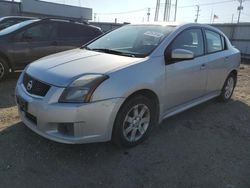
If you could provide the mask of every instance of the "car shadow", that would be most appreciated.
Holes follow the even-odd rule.
[[[5,108],[12,107],[16,105],[15,102],[15,89],[16,83],[21,73],[19,72],[13,72],[15,73],[10,73],[6,79],[0,82],[0,108]]]
[[[90,187],[143,187],[150,185],[149,187],[161,187],[166,184],[170,187],[192,187],[192,185],[210,187],[226,187],[225,182],[244,186],[250,183],[249,177],[250,137],[250,106],[238,100],[232,100],[226,104],[216,102],[212,100],[163,121],[160,125],[155,127],[149,138],[144,142],[136,147],[128,149],[121,149],[109,143],[102,143],[75,145],[71,145],[61,144],[47,140],[34,133],[24,126],[21,122],[13,125],[5,129],[0,132],[0,180],[3,187],[30,187],[37,185],[36,187]],[[238,165],[236,171],[234,165]]]

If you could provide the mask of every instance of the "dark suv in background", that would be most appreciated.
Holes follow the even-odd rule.
[[[38,19],[36,20],[30,20],[19,23],[0,31],[0,80],[4,79],[9,72],[9,71],[22,70],[25,66],[31,62],[47,55],[79,47],[88,42],[92,40],[102,34],[102,31],[97,27],[89,25],[86,23],[81,23],[67,20],[51,19]]]
[[[6,16],[8,17],[4,17],[0,18],[0,30],[2,30],[15,24],[28,20],[37,19],[37,18],[30,17],[16,16]]]

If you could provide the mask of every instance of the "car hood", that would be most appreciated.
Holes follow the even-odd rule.
[[[108,74],[113,71],[130,65],[141,61],[143,58],[137,58],[122,56],[115,55],[86,50],[80,49],[74,49],[45,57],[36,61],[29,65],[26,71],[29,75],[39,80],[56,86],[63,87],[67,86],[76,79],[81,76],[87,74],[97,73],[102,74]]]

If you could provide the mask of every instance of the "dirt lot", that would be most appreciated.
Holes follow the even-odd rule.
[[[242,65],[239,75],[238,85],[232,100],[228,104],[219,103],[213,100],[168,119],[154,129],[148,140],[137,147],[127,150],[121,150],[109,143],[81,145],[65,145],[46,140],[32,132],[20,122],[14,100],[14,89],[18,74],[13,74],[7,81],[0,83],[0,188],[22,188],[79,187],[141,187],[200,188],[204,187],[213,188],[250,188],[250,65]]]

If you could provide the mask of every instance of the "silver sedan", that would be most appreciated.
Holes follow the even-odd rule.
[[[136,145],[144,140],[150,132],[151,128],[164,119],[194,106],[216,97],[222,101],[227,102],[232,96],[237,80],[237,73],[240,63],[240,52],[232,46],[227,37],[220,31],[208,25],[196,24],[157,23],[153,24],[130,24],[108,33],[86,45],[81,48],[63,52],[40,59],[27,66],[19,78],[16,88],[16,99],[22,121],[35,132],[47,138],[58,142],[75,144],[76,143],[103,142],[111,140],[118,145],[127,147]]]

